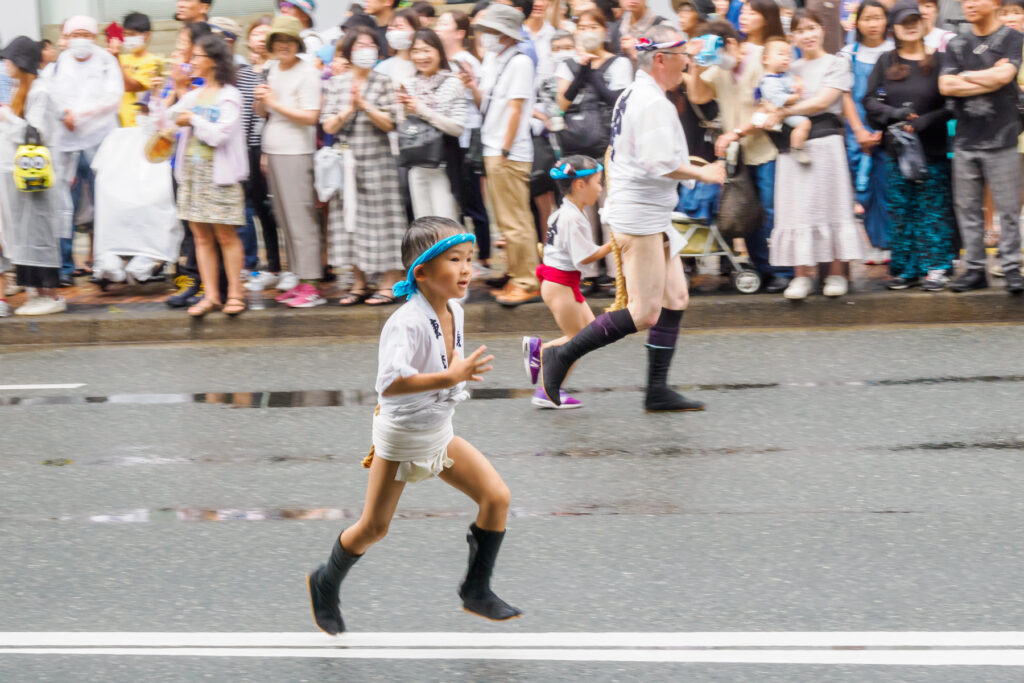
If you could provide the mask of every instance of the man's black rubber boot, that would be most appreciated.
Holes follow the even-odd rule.
[[[462,599],[464,610],[492,620],[501,621],[521,616],[521,610],[506,603],[490,590],[490,581],[498,551],[505,533],[480,529],[475,523],[470,526],[470,533],[466,535],[470,549],[467,575],[459,590],[459,595]]]
[[[626,308],[609,313],[603,313],[566,343],[562,345],[547,347],[541,353],[540,383],[549,400],[557,406],[561,404],[560,397],[561,386],[570,368],[583,355],[614,342],[637,331],[632,316]]]
[[[645,409],[649,412],[670,412],[701,411],[705,409],[705,404],[699,401],[692,400],[673,390],[667,384],[668,372],[675,349],[671,348],[656,347],[648,345],[648,380],[645,401]]]
[[[330,635],[336,635],[346,630],[340,609],[339,591],[341,583],[350,568],[362,555],[350,555],[341,545],[339,537],[335,542],[329,561],[315,570],[307,576],[307,584],[310,596],[313,618],[319,628]]]

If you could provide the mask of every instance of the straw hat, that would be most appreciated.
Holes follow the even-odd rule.
[[[299,52],[305,52],[304,43],[301,36],[302,26],[299,20],[295,17],[283,15],[277,15],[272,21],[269,32],[266,39],[266,47],[268,51],[272,50],[273,45],[275,38],[286,37],[294,39],[299,44]]]

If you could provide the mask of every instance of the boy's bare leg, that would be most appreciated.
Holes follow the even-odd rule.
[[[371,464],[364,507],[360,519],[346,530],[334,542],[329,560],[306,577],[314,620],[320,629],[331,635],[345,631],[338,595],[341,583],[349,570],[370,545],[380,540],[386,535],[405,484],[394,480],[400,463],[374,458]]]
[[[505,526],[510,500],[510,492],[498,473],[482,453],[462,438],[456,436],[449,445],[447,454],[454,464],[439,475],[442,480],[469,496],[478,506],[478,515],[467,536],[470,549],[467,575],[459,590],[465,610],[492,620],[505,620],[520,616],[523,612],[500,599],[489,587],[497,555],[505,533]]]

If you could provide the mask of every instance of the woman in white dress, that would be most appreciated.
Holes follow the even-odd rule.
[[[811,138],[805,147],[812,163],[800,164],[789,154],[779,154],[776,171],[775,206],[775,226],[770,247],[770,263],[774,266],[794,266],[796,276],[784,292],[786,299],[805,299],[812,292],[815,269],[819,263],[830,263],[823,294],[832,297],[847,294],[848,284],[844,262],[863,258],[865,247],[853,214],[853,196],[846,156],[841,118],[843,94],[851,90],[852,77],[848,61],[823,50],[823,23],[812,11],[798,10],[793,17],[792,32],[796,45],[804,56],[792,65],[791,72],[803,80],[803,99],[793,105],[779,109],[763,124],[767,130],[789,115],[809,116],[813,123]]]

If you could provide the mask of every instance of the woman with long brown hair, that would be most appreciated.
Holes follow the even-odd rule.
[[[950,163],[947,157],[947,121],[952,116],[939,89],[938,81],[941,64],[936,53],[925,45],[926,25],[915,0],[902,0],[894,6],[892,17],[896,49],[881,56],[870,75],[863,103],[868,123],[885,132],[883,143],[890,153],[887,162],[888,195],[887,204],[890,225],[891,273],[894,277],[888,285],[888,289],[901,290],[920,284],[928,291],[939,291],[945,288],[953,265],[953,228]],[[905,132],[915,134],[921,142],[928,172],[921,179],[907,179],[899,168],[897,147],[889,126],[900,123]]]
[[[21,35],[11,41],[0,55],[7,65],[8,74],[17,84],[10,106],[0,106],[0,206],[3,213],[3,230],[0,234],[0,264],[9,260],[14,264],[17,284],[29,289],[29,299],[14,312],[18,315],[44,315],[66,311],[66,302],[57,293],[61,262],[60,240],[70,225],[70,196],[57,164],[59,155],[51,153],[49,161],[42,155],[21,157],[17,162],[21,176],[46,185],[45,178],[50,177],[49,186],[35,191],[24,191],[15,185],[15,154],[21,145],[28,143],[48,147],[55,143],[61,115],[44,81],[37,78],[42,57],[39,43]],[[0,299],[0,315],[6,315],[7,304]]]

